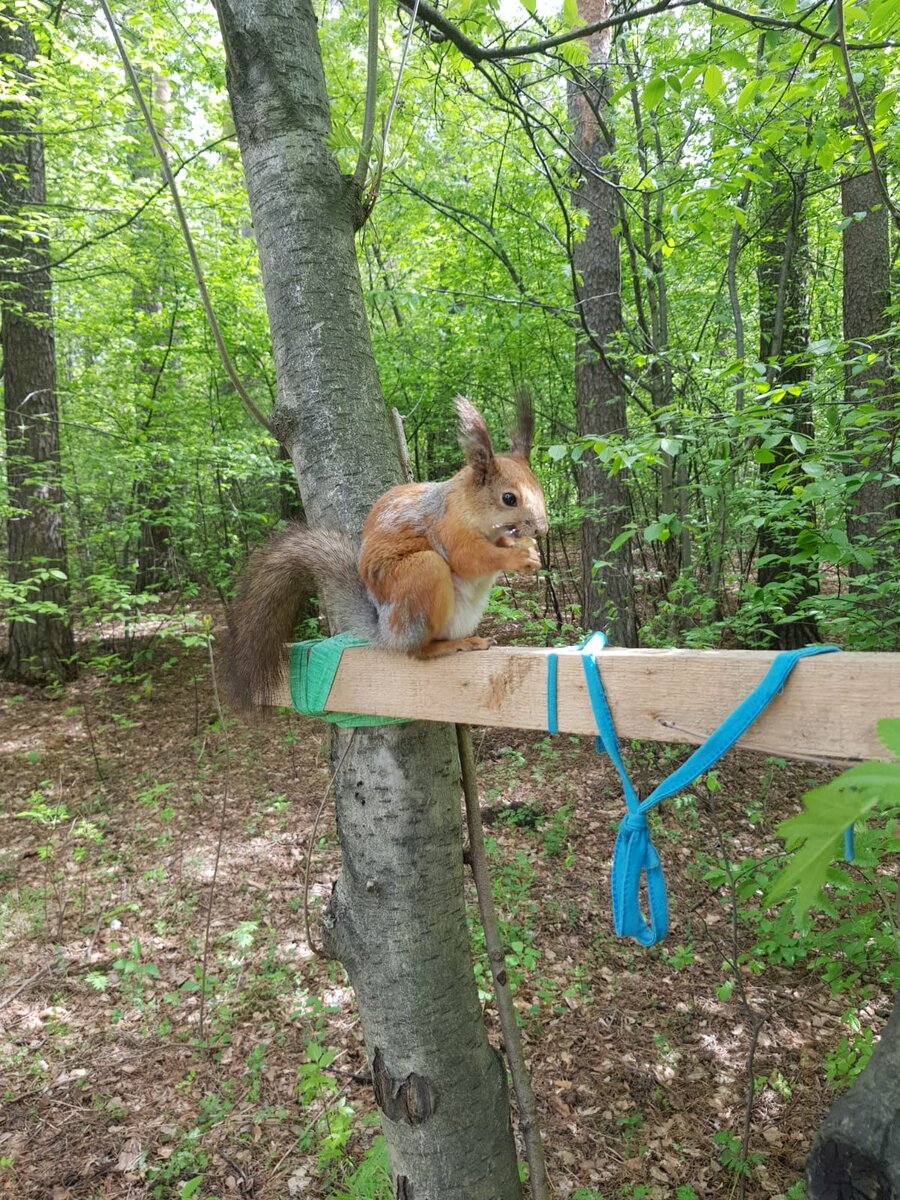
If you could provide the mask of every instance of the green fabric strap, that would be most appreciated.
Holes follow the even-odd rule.
[[[364,727],[404,723],[407,719],[366,715],[324,712],[326,703],[345,648],[368,645],[366,641],[351,634],[344,633],[327,639],[318,639],[293,643],[290,647],[289,679],[292,704],[299,713],[318,717],[342,727]]]

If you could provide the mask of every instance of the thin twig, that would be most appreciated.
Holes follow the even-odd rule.
[[[165,181],[146,197],[130,215],[109,228],[101,231],[93,237],[85,240],[46,265],[25,268],[8,273],[18,277],[31,275],[43,270],[56,270],[74,257],[133,224],[142,214],[167,189],[169,184]],[[176,177],[199,157],[223,142],[231,139],[234,135],[229,133],[219,137],[199,148],[196,152],[180,162],[174,170]],[[64,207],[45,203],[43,207],[47,209]]]
[[[0,1009],[4,1008],[45,975],[61,967],[62,963],[58,960],[55,960],[41,969],[18,986],[11,994],[0,1001]]]
[[[218,690],[215,666],[212,650],[212,637],[207,633],[206,641],[207,651],[210,664],[213,697],[224,745],[224,784],[215,856],[209,898],[206,915],[201,973],[201,988],[199,1014],[199,1031],[201,1040],[204,1036],[204,1023],[208,960],[212,911],[218,872],[223,842],[230,781],[230,748],[225,717]]]
[[[420,0],[412,0],[411,7],[411,19],[403,47],[401,59],[388,111],[383,127],[381,150],[374,180],[367,200],[365,205],[366,211],[370,211],[379,190],[387,151],[388,139],[391,125],[398,98],[400,85],[405,68],[413,32],[415,27]]]
[[[406,482],[410,483],[414,481],[414,475],[403,425],[403,419],[397,408],[393,407],[391,411],[391,418]]]
[[[102,762],[96,746],[91,719],[87,702],[83,698],[82,703],[82,718],[88,737],[92,755],[95,765],[98,780],[101,784],[105,782],[105,775],[102,766]]]
[[[529,1182],[532,1200],[549,1200],[550,1189],[535,1099],[525,1063],[519,1028],[517,1022],[493,898],[484,842],[471,737],[469,726],[457,724],[456,731],[466,812],[470,858],[474,878],[504,1044],[518,1104],[520,1126],[529,1167]]]
[[[181,200],[176,180],[158,132],[140,87],[138,79],[106,0],[99,1],[118,51],[162,168],[164,176],[168,185],[192,266],[205,313],[224,368],[238,395],[251,415],[274,437],[275,435],[269,422],[253,402],[242,383],[227,351],[207,290],[203,273]]]
[[[747,1060],[747,1079],[745,1103],[744,1122],[742,1133],[740,1161],[745,1167],[748,1161],[755,1093],[755,1056],[758,1044],[759,1034],[766,1019],[750,1007],[751,1032],[750,1045]],[[742,1172],[738,1181],[737,1200],[744,1200],[747,1175]]]
[[[303,891],[303,912],[305,929],[308,946],[317,957],[322,958],[326,957],[315,942],[312,935],[309,911],[309,890],[312,854],[315,842],[318,825],[333,786],[354,741],[357,728],[353,728],[349,739],[340,757],[319,804],[308,840],[305,864]]]
[[[731,966],[741,1005],[750,1024],[751,1032],[747,1063],[747,1076],[744,1118],[741,1142],[740,1162],[745,1167],[748,1161],[755,1093],[754,1080],[754,1065],[760,1030],[768,1017],[754,1008],[750,1001],[740,969],[740,947],[739,943],[737,882],[718,819],[714,795],[708,795],[708,808],[715,832],[720,855],[728,881],[731,921]],[[737,1200],[744,1200],[746,1177],[742,1172],[737,1183]]]
[[[377,97],[378,41],[378,0],[369,0],[368,15],[367,76],[363,125],[360,154],[354,174],[354,181],[358,194],[362,194],[368,172],[375,125]]]

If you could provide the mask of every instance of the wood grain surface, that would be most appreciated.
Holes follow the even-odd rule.
[[[363,647],[345,651],[327,703],[327,710],[479,725],[543,730],[547,728],[547,649],[495,648],[424,662]],[[900,717],[900,654],[859,652],[826,654],[798,661],[782,692],[739,742],[740,747],[781,756],[839,760],[889,756],[876,735],[876,722],[881,717]],[[608,649],[597,657],[619,737],[699,744],[712,732],[763,677],[774,656],[772,652]],[[560,732],[584,735],[596,733],[578,652],[560,649],[558,672],[558,719]],[[289,702],[286,680],[283,703]]]

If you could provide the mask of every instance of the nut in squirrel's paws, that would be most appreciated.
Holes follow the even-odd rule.
[[[512,567],[512,569],[525,572],[536,571],[542,566],[536,540],[531,537],[524,536],[518,537],[510,535],[502,535],[495,544],[500,547],[514,549],[519,552],[518,559]]]

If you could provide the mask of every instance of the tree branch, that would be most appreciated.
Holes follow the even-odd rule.
[[[207,290],[201,266],[182,204],[175,177],[156,127],[140,87],[137,77],[106,0],[100,0],[100,4],[151,138],[171,194],[194,273],[204,310],[223,365],[235,390],[249,412],[272,436],[276,436],[269,422],[253,402],[243,385],[227,351]]]
[[[437,30],[466,57],[476,63],[533,55],[610,28],[614,28],[666,10],[697,5],[705,0],[661,0],[642,9],[636,9],[553,36],[519,46],[502,45],[491,47],[482,47],[467,37],[460,29],[424,0],[418,0],[418,16],[424,23]],[[399,0],[401,6],[413,10],[413,0]]]
[[[360,154],[354,174],[354,180],[358,193],[362,193],[368,172],[375,124],[377,97],[378,27],[378,0],[369,0],[368,9],[367,76],[363,125]]]
[[[474,42],[438,10],[424,0],[418,0],[417,9],[419,19],[430,28],[436,30],[468,59],[477,64],[538,54],[606,30],[624,26],[661,12],[701,5],[713,11],[742,20],[755,27],[793,30],[823,43],[833,43],[832,35],[810,30],[801,19],[796,21],[746,12],[714,0],[661,0],[642,8],[637,8],[543,39],[521,45],[510,46],[503,43],[496,46],[483,47]],[[854,42],[849,45],[855,50],[885,49],[900,46],[900,42],[887,39],[880,42]],[[399,0],[400,6],[411,12],[414,8],[414,0]]]
[[[78,254],[133,224],[158,197],[162,193],[168,189],[168,182],[163,182],[127,217],[93,237],[82,242],[65,253],[59,258],[40,268],[30,268],[7,272],[18,277],[26,276],[40,269],[53,270],[63,265]],[[233,134],[227,134],[217,138],[198,149],[194,154],[183,160],[172,171],[176,177],[189,165],[207,151],[226,141],[233,139]],[[44,211],[69,207],[76,211],[91,213],[98,210],[78,209],[74,206],[63,206],[59,204],[45,204],[39,207]],[[106,213],[106,208],[98,211]]]

